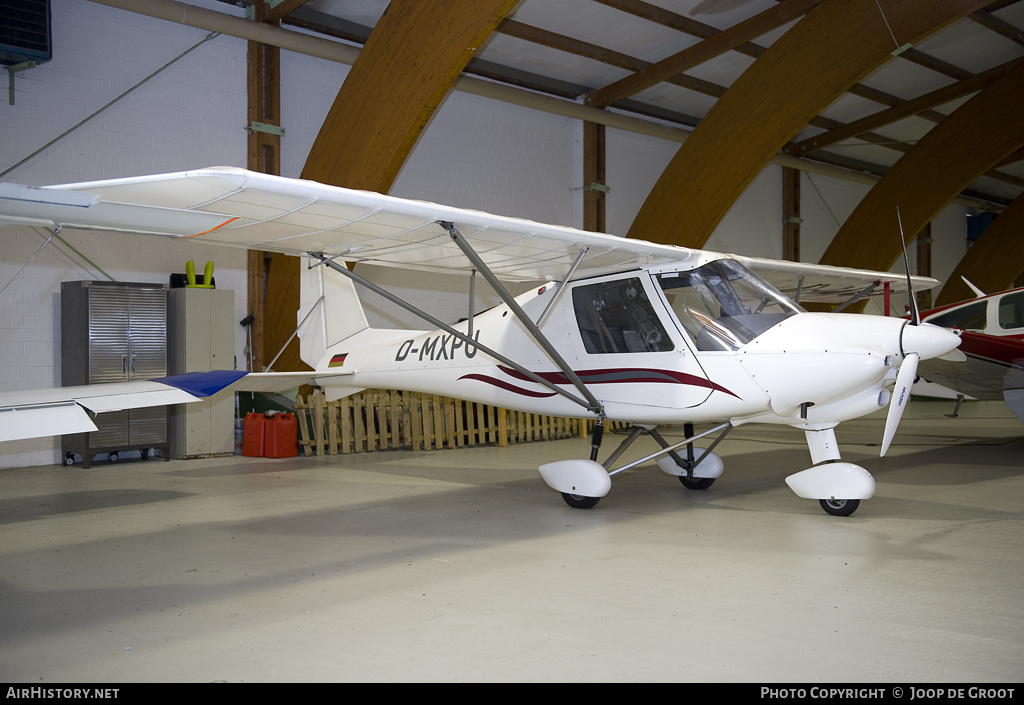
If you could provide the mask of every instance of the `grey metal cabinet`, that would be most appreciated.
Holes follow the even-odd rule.
[[[170,288],[168,303],[168,371],[172,374],[234,369],[234,291],[197,288]],[[189,458],[210,457],[234,454],[235,396],[233,392],[223,391],[201,401],[169,406],[169,437],[171,456],[175,458]]]
[[[152,379],[167,375],[167,287],[160,284],[148,284],[78,281],[61,283],[61,359],[62,385],[68,386]],[[155,448],[168,458],[167,408],[162,406],[98,414],[95,420],[98,430],[94,432],[64,435],[62,442],[65,463],[70,464],[76,454],[82,456],[83,467],[89,467],[94,455],[104,453],[115,460],[119,451],[139,450],[144,458]]]

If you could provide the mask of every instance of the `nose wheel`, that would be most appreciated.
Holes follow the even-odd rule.
[[[848,516],[853,514],[858,508],[860,503],[860,499],[839,499],[832,498],[828,499],[823,499],[819,500],[820,505],[825,512],[834,516]]]

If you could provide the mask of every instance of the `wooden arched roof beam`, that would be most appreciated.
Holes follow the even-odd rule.
[[[302,173],[302,177],[329,184],[387,193],[413,146],[470,58],[501,20],[515,5],[517,0],[433,0],[429,2],[391,3],[359,54],[337,96],[314,143]]]
[[[1016,68],[978,93],[920,139],[915,147],[895,164],[861,201],[844,223],[821,258],[821,263],[887,271],[901,254],[897,215],[898,210],[907,243],[969,184],[1024,144],[1024,124],[1019,119],[1020,97],[1024,92],[1024,64]],[[1019,263],[1024,252],[1015,256]]]
[[[1018,162],[1024,160],[1024,147],[1023,147],[1005,158],[996,166],[1004,166]]]
[[[892,34],[902,42],[913,42],[987,4],[984,0],[895,0],[885,3],[884,19],[875,0],[846,0],[819,4],[779,39],[737,79],[724,96],[718,100],[672,160],[638,214],[628,235],[683,246],[702,247],[734,202],[781,148],[814,116],[865,75],[888,59],[894,48]]]
[[[962,276],[986,293],[995,293],[1009,288],[1024,269],[1024,194],[1022,194],[997,216],[968,250],[944,284],[934,303],[938,306],[975,297],[972,291],[963,281]]]

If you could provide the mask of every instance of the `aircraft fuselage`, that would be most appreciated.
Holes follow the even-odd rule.
[[[554,296],[559,298],[540,326],[543,334],[600,402],[607,418],[642,424],[667,424],[724,420],[789,424],[806,428],[824,427],[875,411],[889,402],[884,387],[894,379],[905,321],[872,315],[805,313],[790,302],[760,304],[767,312],[754,312],[748,296],[744,300],[712,299],[710,291],[686,292],[668,272],[638,271],[574,282],[562,293],[550,283],[522,294],[515,300],[532,321],[539,321]],[[527,377],[523,371],[497,362],[480,347],[501,351],[527,370],[570,392],[572,383],[541,348],[505,304],[500,305],[452,327],[476,345],[446,331],[396,331],[384,342],[379,334],[365,347],[357,335],[330,349],[318,368],[341,364],[356,371],[350,383],[360,388],[385,387],[440,394],[533,413],[570,416],[593,415],[586,408]],[[685,303],[676,299],[694,293]],[[695,310],[701,300],[705,311]],[[735,306],[731,316],[724,309]]]

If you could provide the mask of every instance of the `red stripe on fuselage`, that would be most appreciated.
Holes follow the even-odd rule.
[[[585,370],[576,372],[577,376],[586,384],[624,384],[647,383],[678,384],[708,388],[739,398],[735,393],[700,376],[669,370],[646,368],[609,368],[605,369]],[[567,385],[571,383],[564,373],[558,372],[537,373],[538,376],[554,384]],[[510,376],[523,381],[530,380],[527,376],[513,369],[499,365],[499,369]]]

